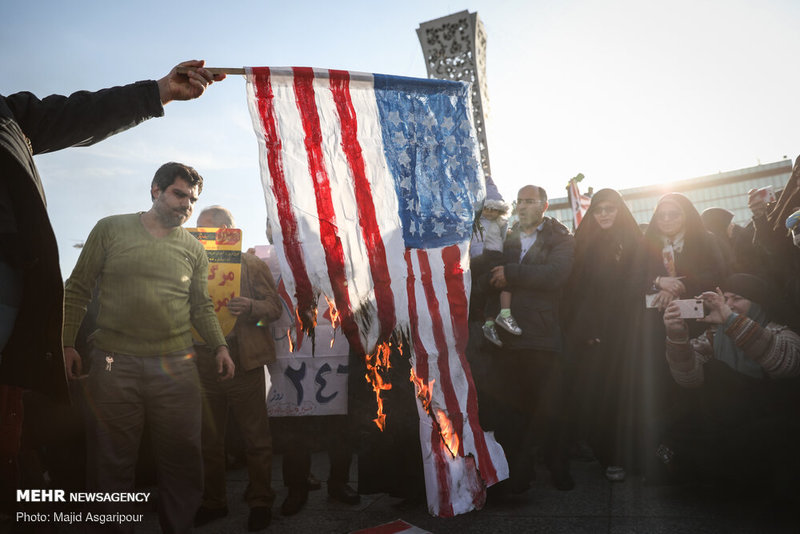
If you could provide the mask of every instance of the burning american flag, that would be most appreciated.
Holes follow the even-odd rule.
[[[470,287],[468,247],[476,205],[484,199],[484,182],[470,106],[469,85],[459,82],[406,78],[328,70],[265,67],[246,69],[249,106],[260,149],[260,163],[268,211],[286,289],[301,318],[312,317],[318,292],[327,296],[353,351],[369,356],[368,362],[382,362],[391,336],[407,339],[417,396],[428,505],[430,513],[446,517],[483,507],[486,487],[508,477],[508,468],[501,446],[479,426],[476,392],[466,358],[468,298]],[[388,385],[376,384],[377,394]]]

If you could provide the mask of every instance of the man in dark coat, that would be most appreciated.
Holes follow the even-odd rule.
[[[94,92],[80,91],[68,97],[52,95],[41,100],[27,91],[0,97],[0,266],[0,383],[40,391],[64,403],[69,399],[61,336],[63,309],[63,280],[59,266],[57,242],[46,211],[46,203],[42,183],[33,160],[34,155],[74,146],[88,146],[151,118],[164,115],[163,105],[173,100],[186,100],[199,97],[210,83],[223,79],[225,75],[213,75],[203,68],[204,61],[186,61],[177,67],[192,67],[188,74],[179,74],[176,68],[159,81],[144,81]]]
[[[491,415],[489,423],[495,427],[497,440],[503,445],[510,467],[509,489],[513,492],[521,492],[528,488],[533,474],[529,456],[529,438],[536,408],[545,391],[552,391],[551,379],[562,345],[558,306],[562,288],[570,274],[574,252],[574,240],[567,228],[555,219],[543,216],[548,207],[547,194],[542,187],[527,185],[519,191],[517,201],[518,224],[507,237],[504,246],[505,264],[494,268],[489,275],[489,282],[493,288],[512,292],[511,313],[516,319],[521,332],[518,336],[501,330],[502,348],[488,353],[490,373],[485,390]],[[571,489],[573,484],[566,467],[551,446],[546,443],[545,454],[555,485],[560,489]]]
[[[204,61],[182,62],[159,81],[144,81],[94,92],[80,91],[69,96],[51,95],[41,100],[27,91],[0,97],[0,430],[0,466],[0,509],[14,507],[13,490],[18,487],[15,463],[20,444],[23,420],[23,388],[62,403],[69,403],[69,391],[62,347],[63,281],[59,265],[57,242],[47,214],[44,189],[32,156],[74,146],[88,146],[154,117],[164,115],[163,105],[173,100],[186,100],[199,97],[210,83],[224,79],[225,75],[213,75],[203,68]],[[41,427],[48,427],[39,412],[29,418]],[[177,67],[190,67],[190,72],[179,75]]]

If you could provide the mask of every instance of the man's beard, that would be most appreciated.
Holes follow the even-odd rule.
[[[160,218],[163,225],[167,227],[178,227],[183,225],[189,218],[190,214],[182,211],[174,210],[170,210],[169,212],[160,214]]]

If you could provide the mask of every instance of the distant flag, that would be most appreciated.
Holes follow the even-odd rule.
[[[508,468],[501,446],[480,428],[475,387],[466,358],[468,298],[470,287],[468,248],[475,208],[486,195],[470,104],[469,86],[465,83],[304,68],[246,68],[249,106],[259,144],[263,186],[286,291],[301,318],[316,305],[316,294],[323,292],[335,309],[352,350],[362,354],[383,352],[390,337],[398,335],[409,341],[411,365],[416,386],[428,505],[431,514],[447,517],[483,507],[486,487],[508,477]]]
[[[585,177],[581,172],[575,177],[570,180],[568,186],[568,195],[573,214],[573,229],[577,229],[591,203],[591,197],[580,194],[578,183]]]

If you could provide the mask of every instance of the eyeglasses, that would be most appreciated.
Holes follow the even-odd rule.
[[[520,205],[542,205],[546,203],[546,201],[537,199],[517,199],[517,204]]]
[[[660,211],[655,214],[655,218],[662,220],[676,220],[682,217],[683,213],[680,211]]]

